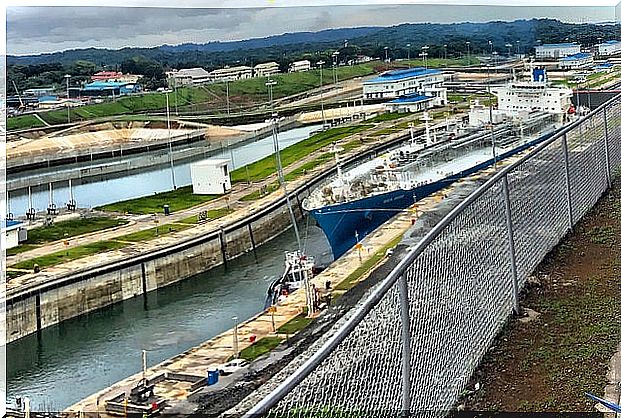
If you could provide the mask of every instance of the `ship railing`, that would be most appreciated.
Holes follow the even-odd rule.
[[[620,94],[583,117],[558,131],[533,149],[496,173],[454,208],[411,248],[393,270],[366,294],[360,303],[342,318],[306,351],[282,370],[258,393],[239,406],[250,416],[364,415],[369,413],[416,412],[420,416],[446,416],[463,392],[477,366],[511,315],[519,311],[519,296],[529,276],[544,258],[597,202],[621,170],[621,98]],[[424,226],[417,222],[412,233],[416,237]]]

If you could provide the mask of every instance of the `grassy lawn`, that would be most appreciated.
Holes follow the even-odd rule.
[[[400,234],[384,246],[379,249],[366,261],[334,288],[337,290],[347,290],[354,286],[360,278],[368,272],[381,260],[386,256],[386,251],[399,243],[403,234]]]
[[[280,186],[278,181],[269,184],[266,189],[262,190],[257,190],[241,197],[239,201],[252,201],[257,200],[274,192],[278,190]]]
[[[103,230],[127,224],[127,220],[111,218],[112,217],[90,217],[57,222],[50,226],[35,228],[28,231],[28,239],[24,244],[42,244],[68,238],[75,236]]]
[[[200,195],[192,193],[192,186],[184,186],[172,191],[157,193],[151,196],[147,196],[104,205],[95,209],[103,211],[138,214],[142,214],[163,213],[163,205],[168,204],[172,213],[182,210],[216,199],[220,195]]]
[[[165,109],[167,96],[163,93],[146,93],[138,95],[121,97],[109,102],[82,106],[71,110],[71,121],[86,120],[101,117],[131,114],[150,111],[159,111]],[[176,94],[169,92],[169,101],[172,108],[176,105],[179,110],[206,110],[211,112],[215,109],[226,107],[226,83],[216,83],[204,86],[188,88],[178,88]],[[275,99],[303,92],[320,86],[319,70],[312,70],[307,72],[280,74],[271,77],[278,83],[273,89],[273,94]],[[268,96],[265,77],[229,82],[229,89],[230,102],[234,110],[235,104],[257,104],[266,102]],[[375,63],[371,62],[353,66],[339,67],[339,79],[343,80],[373,74]],[[7,122],[7,129],[12,130],[43,126],[45,125],[32,115],[23,115],[9,118]],[[66,108],[38,113],[49,124],[65,123],[67,119],[67,113]],[[324,85],[330,84],[331,78],[324,73]]]
[[[378,123],[386,121],[390,121],[398,119],[412,114],[410,113],[402,113],[392,112],[388,112],[376,116],[372,118],[364,120],[366,121],[364,122],[371,123]]]
[[[29,244],[23,244],[16,247],[10,248],[6,250],[6,256],[10,256],[22,253],[38,247],[37,245]]]
[[[7,125],[7,130],[16,130],[32,128],[43,127],[46,125],[34,116],[30,114],[28,115],[24,115],[11,117],[7,117],[6,121]]]
[[[269,352],[278,346],[282,342],[282,338],[278,337],[272,337],[269,336],[262,338],[250,346],[243,349],[240,353],[240,357],[246,360],[251,361],[259,357],[264,354]]]
[[[281,151],[281,159],[283,167],[285,167],[320,149],[325,146],[351,135],[367,129],[372,125],[354,125],[334,128],[316,134],[302,141],[288,147]],[[246,182],[249,176],[251,181],[259,181],[276,172],[276,163],[274,155],[272,154],[245,167],[242,167],[231,172],[231,180],[234,182]]]
[[[234,210],[229,208],[223,207],[225,208],[221,208],[211,209],[207,211],[208,220],[218,219],[234,212]],[[183,219],[178,222],[184,224],[199,224],[199,215],[193,215]]]
[[[192,225],[184,223],[172,223],[140,231],[114,238],[115,241],[132,242],[136,242],[147,241],[171,233],[176,232],[190,228]]]
[[[19,269],[33,269],[35,264],[42,268],[59,264],[98,253],[118,249],[128,245],[114,241],[101,241],[99,242],[93,243],[71,248],[66,250],[59,251],[43,256],[20,262],[10,266],[11,267]]]
[[[312,318],[308,318],[306,313],[302,313],[297,316],[293,318],[283,325],[278,328],[277,332],[281,334],[294,334],[309,325],[313,320]]]

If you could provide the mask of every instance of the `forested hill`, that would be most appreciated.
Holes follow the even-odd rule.
[[[356,28],[331,29],[314,32],[298,32],[239,41],[221,42],[211,42],[203,44],[187,43],[176,45],[165,45],[149,48],[128,47],[120,49],[91,48],[75,49],[52,53],[18,56],[8,55],[8,64],[30,65],[55,63],[68,64],[81,60],[109,66],[117,65],[136,56],[142,56],[162,63],[166,61],[173,65],[187,61],[195,61],[197,57],[203,58],[211,54],[238,51],[258,50],[271,47],[288,46],[294,47],[314,43],[336,42],[336,44],[342,44],[344,40],[351,39],[371,34],[382,29],[381,27],[360,27]]]

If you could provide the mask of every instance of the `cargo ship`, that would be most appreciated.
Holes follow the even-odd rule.
[[[470,118],[477,122],[467,126],[445,122],[430,127],[430,119],[426,113],[421,120],[425,122],[425,134],[417,137],[411,137],[409,143],[344,172],[338,163],[337,177],[315,190],[303,201],[303,208],[310,213],[327,237],[336,260],[379,226],[418,201],[448,186],[456,181],[543,142],[567,121],[570,103],[566,98],[568,89],[547,86],[544,72],[538,69],[533,71],[531,81],[511,83],[506,87],[516,93],[526,89],[529,93],[526,100],[521,101],[519,109],[503,109],[501,105],[492,112],[475,102],[471,107]],[[556,95],[567,105],[557,107],[559,111],[551,111],[542,105],[542,97],[550,98]],[[488,115],[486,124],[478,127],[484,110]]]

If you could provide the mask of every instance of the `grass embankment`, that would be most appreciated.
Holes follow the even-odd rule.
[[[539,269],[521,305],[540,313],[538,319],[525,323],[512,321],[486,357],[476,375],[482,389],[466,400],[466,408],[472,410],[494,410],[524,412],[576,412],[593,411],[593,403],[583,395],[586,391],[601,396],[607,383],[606,375],[610,359],[621,341],[621,311],[618,306],[621,295],[621,180],[617,179],[614,191],[602,199],[562,244],[557,247]]]
[[[166,93],[146,93],[141,95],[125,96],[109,102],[78,107],[70,110],[72,121],[87,120],[102,117],[140,113],[152,111],[163,111],[166,107]],[[226,83],[215,83],[197,87],[190,87],[178,88],[176,93],[169,93],[169,103],[172,110],[176,108],[182,113],[187,112],[206,111],[213,112],[214,109],[226,110]],[[229,82],[229,96],[231,107],[234,111],[236,107],[254,105],[267,102],[268,96],[265,76],[243,80]],[[319,69],[306,72],[281,74],[270,77],[278,83],[273,88],[273,97],[276,99],[300,93],[320,86],[320,78]],[[366,63],[352,66],[338,68],[339,80],[343,80],[373,74],[376,63]],[[45,126],[32,114],[7,118],[7,130],[13,130],[41,126]],[[50,111],[38,113],[40,117],[50,124],[67,123],[67,109],[59,109]],[[331,78],[324,73],[324,85],[331,84]]]
[[[128,234],[111,239],[69,248],[42,256],[22,261],[8,267],[14,269],[32,270],[36,264],[41,268],[49,267],[92,255],[104,252],[120,249],[138,242],[148,241],[168,234],[190,228],[192,225],[185,223],[172,223]]]
[[[277,329],[277,333],[282,334],[294,334],[303,329],[310,324],[314,319],[307,317],[307,312],[301,313],[284,324]]]
[[[253,344],[247,347],[240,351],[239,357],[249,361],[251,361],[271,351],[275,348],[282,343],[283,339],[279,337],[266,336],[258,340]]]
[[[28,232],[28,239],[18,246],[7,250],[5,255],[9,256],[18,254],[36,248],[41,245],[51,242],[63,239],[68,239],[80,235],[104,230],[127,224],[128,220],[119,219],[108,217],[89,217],[58,222],[51,225],[30,229]]]
[[[219,197],[218,195],[203,195],[193,194],[192,186],[183,186],[171,191],[156,193],[154,195],[117,202],[101,206],[95,209],[104,211],[137,214],[144,214],[163,213],[163,205],[169,205],[171,213],[189,208],[215,199]]]
[[[397,245],[401,240],[403,233],[401,233],[385,245],[377,250],[369,259],[364,262],[341,282],[335,287],[335,290],[345,291],[351,288],[365,275],[369,272],[386,256],[386,252]],[[360,251],[364,251],[363,247]]]

